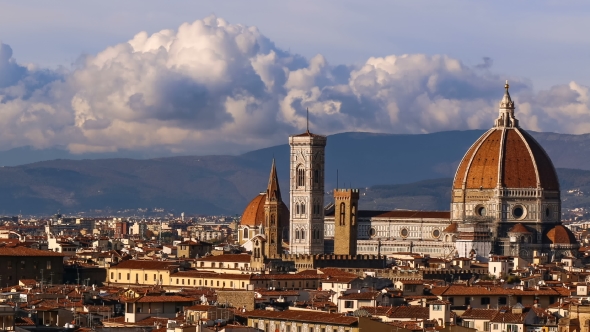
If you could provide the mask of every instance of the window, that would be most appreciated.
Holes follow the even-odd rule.
[[[465,297],[465,305],[470,305],[471,299],[471,297]]]
[[[314,171],[314,179],[313,179],[315,184],[319,184],[320,180],[320,174],[319,170],[316,165],[316,169]]]
[[[111,272],[110,277],[112,279],[114,279],[114,272]]]
[[[26,265],[25,261],[24,260],[20,262],[21,264],[21,269],[24,269]]]
[[[306,213],[305,210],[305,205],[303,202],[301,205],[301,214],[305,214]]]
[[[245,228],[243,231],[243,238],[249,238],[249,232],[248,228]]]
[[[490,298],[488,297],[482,297],[481,300],[481,304],[484,305],[490,304]]]
[[[499,305],[506,305],[507,303],[507,298],[505,297],[499,297],[498,302]]]
[[[298,240],[300,239],[300,232],[298,228],[295,233],[295,237],[297,241]]]
[[[176,278],[176,284],[179,284],[179,278]]]
[[[339,223],[342,227],[343,226],[346,224],[345,219],[345,213],[346,205],[343,201],[340,205]]]
[[[300,213],[300,207],[299,203],[296,203],[296,215],[299,215]]]
[[[185,279],[182,279],[182,285],[186,284],[185,283]]]
[[[344,307],[347,308],[354,308],[354,301],[344,301]]]
[[[354,204],[352,204],[351,209],[351,225],[355,225],[356,223],[356,205]]]
[[[305,240],[305,230],[301,230],[301,240]]]
[[[302,166],[298,166],[297,169],[297,186],[300,187],[305,186],[305,170]]]
[[[147,281],[148,279],[148,274],[144,274],[144,281]]]
[[[121,273],[118,273],[118,279],[121,280]]]
[[[488,321],[484,322],[484,331],[490,331],[490,323],[491,322]]]
[[[493,328],[494,330],[498,330],[498,324],[493,324]]]
[[[157,280],[157,276],[155,273],[153,276],[153,280],[156,281]]]
[[[438,304],[434,304],[436,305],[433,305],[433,311],[442,311],[442,305]]]

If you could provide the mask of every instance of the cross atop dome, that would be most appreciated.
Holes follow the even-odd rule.
[[[499,116],[495,122],[495,127],[500,127],[509,128],[518,127],[518,120],[514,116],[514,111],[515,107],[510,95],[509,91],[509,87],[508,80],[506,80],[505,87],[505,92],[503,97],[499,104]]]

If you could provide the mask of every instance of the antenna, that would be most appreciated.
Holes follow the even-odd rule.
[[[310,109],[306,108],[306,114],[307,118],[306,127],[306,132],[309,133],[309,110]]]
[[[337,175],[336,173],[337,182],[336,189],[338,189],[339,185],[339,172],[338,174],[339,170],[337,168]]]

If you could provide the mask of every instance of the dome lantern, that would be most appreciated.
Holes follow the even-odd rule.
[[[495,126],[500,128],[505,127],[518,127],[518,120],[514,116],[514,111],[515,107],[513,102],[509,93],[509,85],[506,79],[505,88],[505,93],[502,99],[499,104],[499,116],[495,122]]]

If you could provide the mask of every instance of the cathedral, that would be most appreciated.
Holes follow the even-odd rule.
[[[459,164],[452,185],[450,211],[410,211],[406,210],[378,211],[358,210],[359,191],[355,189],[334,189],[332,202],[324,203],[325,149],[328,137],[308,132],[289,137],[290,153],[290,167],[289,210],[283,201],[278,184],[277,170],[273,161],[267,190],[253,199],[244,211],[239,228],[238,241],[262,264],[268,264],[269,260],[286,261],[299,257],[311,257],[315,260],[340,260],[342,266],[361,266],[353,260],[365,260],[365,264],[373,267],[382,264],[382,257],[402,253],[412,253],[447,259],[466,256],[486,263],[491,255],[515,256],[530,262],[537,257],[553,260],[576,255],[579,245],[570,230],[561,224],[561,203],[559,183],[552,161],[544,150],[534,138],[520,127],[515,114],[515,105],[510,96],[508,82],[499,105],[499,114],[492,128],[483,134],[468,150]]]

